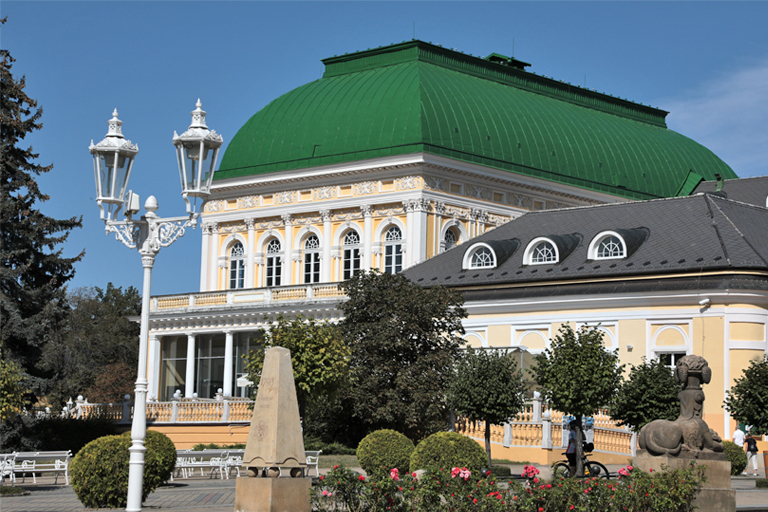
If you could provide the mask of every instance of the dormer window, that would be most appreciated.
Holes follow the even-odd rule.
[[[523,256],[523,264],[528,265],[535,265],[556,263],[559,261],[559,257],[557,245],[551,240],[543,237],[540,237],[533,240],[529,243]]]
[[[484,243],[478,243],[473,245],[466,251],[463,263],[463,269],[472,269],[495,268],[496,264],[496,255],[490,246]]]
[[[616,232],[609,231],[601,233],[594,238],[589,248],[589,259],[595,260],[604,259],[619,259],[627,256],[627,252],[626,245],[623,238]]]

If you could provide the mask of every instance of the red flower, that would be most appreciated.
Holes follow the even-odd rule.
[[[360,480],[358,481],[362,481],[361,482],[365,480],[365,477],[363,475],[359,475],[358,479]]]
[[[334,465],[333,469],[336,470],[339,466],[338,465]]]
[[[320,480],[324,480],[324,476],[321,475],[319,478]]]
[[[474,500],[473,498],[473,503],[475,503],[476,504],[478,500],[475,498]]]

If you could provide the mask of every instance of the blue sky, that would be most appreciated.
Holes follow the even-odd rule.
[[[12,71],[15,77],[27,76],[27,93],[44,108],[44,128],[25,139],[40,155],[39,164],[55,164],[52,172],[38,180],[51,199],[41,209],[54,217],[83,216],[83,229],[73,231],[63,250],[71,256],[85,248],[86,255],[69,287],[119,285],[141,287],[142,270],[139,255],[106,235],[98,216],[89,143],[103,139],[113,109],[118,108],[125,135],[140,147],[129,186],[144,199],[153,193],[159,200],[161,217],[184,214],[171,135],[187,130],[196,99],[201,98],[209,127],[224,135],[225,145],[254,113],[285,92],[322,76],[322,58],[411,39],[415,37],[478,56],[494,52],[513,56],[532,64],[529,70],[632,100],[670,111],[668,126],[710,148],[743,177],[768,174],[768,2],[261,2],[145,1],[123,2],[50,2],[2,0],[0,14],[9,18],[0,33],[0,44],[17,60]],[[153,295],[196,291],[199,287],[200,230],[194,231],[159,253],[153,276]]]

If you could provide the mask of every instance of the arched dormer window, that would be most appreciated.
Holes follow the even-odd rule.
[[[384,239],[385,258],[384,265],[384,272],[387,273],[394,274],[402,270],[402,233],[399,227],[393,226],[386,231]]]
[[[527,247],[523,257],[523,265],[535,265],[556,263],[559,262],[559,255],[557,245],[550,239],[543,237],[538,237],[530,242]]]
[[[627,253],[627,249],[623,237],[614,231],[607,231],[597,235],[590,244],[588,252],[588,258],[593,260],[604,259],[618,259],[626,257]]]
[[[443,243],[444,241],[444,250],[446,251],[458,245],[459,240],[459,236],[457,232],[454,228],[448,228],[445,233]]]
[[[317,283],[320,281],[320,244],[319,239],[316,235],[312,234],[305,239],[304,246],[304,283],[308,284]]]
[[[241,242],[237,241],[232,246],[230,250],[229,269],[229,289],[239,289],[244,288],[245,267],[244,256],[244,249]]]
[[[480,242],[469,247],[465,253],[463,261],[463,269],[472,269],[495,268],[497,259],[493,249],[485,243]]]
[[[273,238],[267,243],[266,250],[266,256],[265,281],[267,287],[277,286],[281,286],[282,262],[282,245],[278,239]]]
[[[352,229],[345,234],[343,241],[343,280],[349,279],[357,272],[361,270],[360,238],[357,232]]]

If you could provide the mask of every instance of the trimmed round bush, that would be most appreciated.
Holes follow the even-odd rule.
[[[359,464],[368,475],[381,474],[388,474],[390,470],[396,468],[403,472],[408,468],[411,455],[414,450],[414,443],[404,435],[393,430],[384,429],[373,432],[365,437],[359,444],[356,453]]]
[[[130,433],[126,435],[101,437],[89,443],[79,451],[72,461],[70,467],[71,485],[77,497],[86,508],[122,508],[126,506],[128,489]],[[171,440],[165,434],[149,430],[145,440],[145,459],[142,492],[142,501],[162,483],[169,479],[175,466],[176,450]]]
[[[410,464],[410,470],[415,471],[421,469],[450,469],[454,467],[465,467],[473,473],[478,471],[488,464],[485,452],[476,441],[455,432],[438,432],[421,441],[411,455]]]
[[[724,441],[724,450],[727,459],[731,464],[731,475],[740,475],[746,467],[748,462],[745,450],[734,443],[730,441]]]

